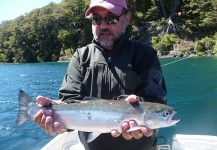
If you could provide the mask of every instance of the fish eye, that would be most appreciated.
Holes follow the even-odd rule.
[[[163,112],[163,116],[165,117],[169,117],[170,116],[170,112],[166,110],[166,111]]]

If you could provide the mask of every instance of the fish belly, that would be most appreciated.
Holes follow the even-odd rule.
[[[126,116],[123,115],[125,114],[119,114],[111,112],[99,111],[90,111],[86,110],[74,111],[65,110],[63,111],[56,111],[54,115],[54,120],[61,123],[65,128],[76,130],[90,132],[96,132],[105,133],[113,131],[111,130],[113,129],[117,129],[119,132],[121,123],[124,119]]]

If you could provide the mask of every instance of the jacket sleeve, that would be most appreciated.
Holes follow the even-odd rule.
[[[136,65],[135,67],[137,71],[138,75],[137,86],[136,95],[140,96],[140,100],[150,102],[154,102],[166,104],[167,102],[167,92],[165,83],[160,64],[159,60],[157,56],[157,53],[152,47],[148,46],[146,47],[145,47],[145,53],[143,50],[143,54],[136,55],[135,63]],[[144,47],[139,47],[144,49],[144,48]]]
[[[67,72],[65,76],[64,77],[62,85],[59,90],[59,98],[63,101],[67,103],[77,102],[75,101],[78,100],[82,100],[83,98],[82,89],[82,74],[81,67],[80,63],[78,49],[73,55],[68,66]]]

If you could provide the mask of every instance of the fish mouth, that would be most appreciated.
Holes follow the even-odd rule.
[[[174,115],[178,112],[175,110],[173,110],[171,115],[170,116],[169,118],[168,116],[167,122],[172,125],[175,124],[181,120],[177,118],[174,118]]]

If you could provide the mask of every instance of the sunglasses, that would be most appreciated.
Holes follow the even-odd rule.
[[[127,11],[122,12],[119,16],[117,15],[109,15],[104,18],[105,22],[108,24],[114,24],[118,22],[119,22],[119,18],[123,15],[127,13]],[[90,20],[91,20],[93,25],[101,25],[101,22],[103,18],[100,16],[96,15],[91,17],[90,16]]]

